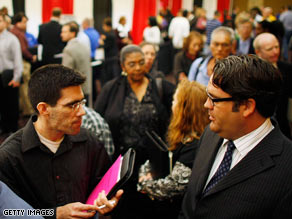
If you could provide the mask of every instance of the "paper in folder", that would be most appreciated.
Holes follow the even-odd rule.
[[[118,190],[122,187],[131,176],[133,171],[135,156],[135,150],[131,148],[124,154],[126,155],[122,156],[119,156],[110,168],[106,173],[98,184],[92,192],[85,204],[89,204],[93,205],[96,198],[97,200],[98,196],[98,195],[103,189],[107,195],[107,198],[110,199],[115,195]]]

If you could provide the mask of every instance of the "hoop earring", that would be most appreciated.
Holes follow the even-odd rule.
[[[121,73],[122,76],[127,76],[127,72],[123,71]]]

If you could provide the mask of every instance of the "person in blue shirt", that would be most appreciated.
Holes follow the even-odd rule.
[[[216,60],[225,58],[231,54],[232,54],[234,45],[233,42],[235,38],[234,36],[234,32],[231,28],[222,26],[217,28],[212,32],[211,39],[210,50],[211,48],[211,55],[204,57],[197,58],[192,64],[189,71],[188,78],[190,81],[194,80],[206,86],[207,86],[208,82],[213,71],[212,72]]]
[[[29,48],[30,48],[34,47],[38,45],[38,41],[37,40],[34,36],[34,35],[28,32],[25,32],[25,36],[27,40]]]
[[[30,212],[35,212],[31,206],[15,194],[6,184],[1,181],[0,182],[0,218],[3,219],[8,218],[12,219],[18,217],[20,217],[24,219],[28,219],[32,217],[28,215],[29,211],[30,209],[31,211]],[[39,219],[44,218],[41,216],[33,216],[34,219]],[[14,211],[12,210],[17,210],[16,209],[20,211]]]
[[[90,40],[91,52],[91,58],[94,59],[95,57],[95,51],[99,46],[99,41],[100,35],[97,30],[93,28],[93,20],[88,18],[85,18],[82,23],[82,27],[84,31],[85,34],[87,34]]]

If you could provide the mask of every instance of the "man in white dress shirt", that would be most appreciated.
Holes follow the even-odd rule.
[[[208,109],[211,122],[201,137],[199,148],[192,170],[192,174],[182,206],[181,218],[209,218],[234,218],[238,219],[275,218],[287,219],[292,217],[292,142],[282,134],[277,123],[271,117],[274,113],[282,85],[282,78],[280,72],[271,64],[253,55],[242,55],[240,56],[230,56],[216,62],[214,69],[206,90],[208,98],[203,107]]]

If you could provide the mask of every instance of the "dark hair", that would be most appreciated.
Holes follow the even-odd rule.
[[[74,21],[71,21],[63,25],[65,26],[69,26],[69,30],[70,32],[74,32],[76,37],[79,31],[79,27],[78,23]]]
[[[52,12],[52,16],[56,17],[60,17],[62,13],[62,12],[61,8],[55,7],[57,8],[53,8]]]
[[[23,17],[26,17],[24,18],[28,19],[26,15],[22,12],[19,12],[13,16],[12,20],[12,24],[15,25],[17,23],[21,22]]]
[[[188,11],[187,10],[183,10],[182,13],[183,17],[187,17],[188,13]]]
[[[224,59],[218,60],[216,62],[213,71],[213,84],[232,96],[235,101],[235,107],[246,101],[249,97],[256,101],[256,109],[265,118],[272,116],[275,110],[282,83],[282,77],[280,72],[270,63],[261,59],[254,55],[243,55],[239,56],[230,56]]]
[[[221,15],[221,13],[220,12],[216,10],[214,13],[214,16],[218,16],[217,17]]]
[[[28,86],[28,93],[32,106],[36,112],[38,112],[37,107],[38,103],[42,102],[46,102],[52,106],[55,106],[58,100],[61,96],[61,89],[72,86],[76,86],[81,85],[85,82],[86,78],[84,75],[73,69],[57,64],[50,64],[41,67],[35,70],[31,76]]]
[[[148,18],[149,24],[151,27],[156,26],[157,26],[157,22],[156,18],[157,17],[151,16]]]
[[[103,25],[104,24],[107,26],[112,27],[112,19],[110,17],[106,17],[103,21]]]
[[[261,11],[259,7],[254,7],[250,9],[251,13],[253,11],[255,11],[257,14],[262,15]]]
[[[133,53],[137,52],[142,54],[144,57],[144,54],[142,50],[139,46],[131,44],[132,45],[128,45],[124,47],[123,47],[120,53],[120,61],[121,65],[123,65],[127,55]]]

